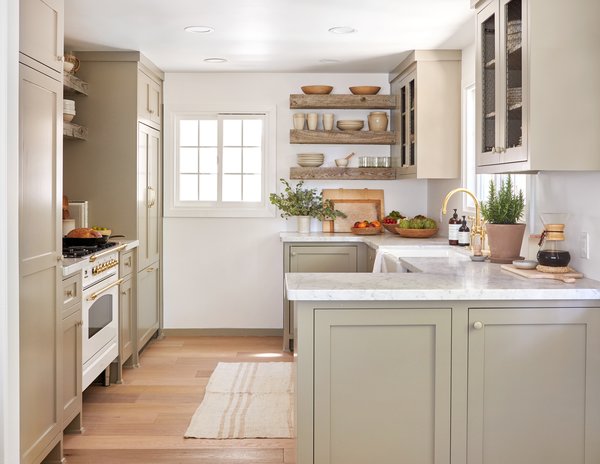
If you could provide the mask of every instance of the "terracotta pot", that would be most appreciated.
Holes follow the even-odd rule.
[[[520,258],[520,254],[526,224],[485,224],[490,250],[490,261],[497,263],[510,263],[514,260]]]

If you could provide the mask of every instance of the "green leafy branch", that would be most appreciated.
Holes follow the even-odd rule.
[[[316,218],[320,220],[333,219],[337,217],[347,217],[344,213],[334,208],[333,203],[329,200],[323,200],[322,193],[317,193],[317,189],[303,189],[304,182],[300,181],[293,187],[284,178],[279,179],[285,187],[283,192],[279,194],[271,193],[269,196],[270,203],[276,206],[279,210],[282,218],[286,218],[294,216],[308,216]]]

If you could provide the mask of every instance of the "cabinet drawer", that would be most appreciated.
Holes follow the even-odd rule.
[[[357,246],[292,246],[290,249],[290,263],[289,272],[358,272],[358,267]]]
[[[76,274],[63,280],[63,315],[65,315],[65,310],[81,302],[81,278],[80,274]]]
[[[133,271],[135,263],[135,258],[134,253],[136,251],[132,250],[121,254],[119,261],[119,277],[123,278],[131,274]]]

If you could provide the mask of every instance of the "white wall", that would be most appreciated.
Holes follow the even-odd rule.
[[[0,7],[0,103],[0,182],[0,463],[19,463],[19,350],[18,335],[19,331],[18,302],[18,183],[18,6],[18,2],[1,2]]]
[[[283,258],[279,232],[287,229],[295,230],[295,223],[277,218],[222,218],[164,218],[164,328],[282,328],[282,300]],[[171,110],[181,105],[213,108],[220,105],[229,108],[233,106],[275,106],[277,111],[277,177],[289,178],[289,168],[295,165],[296,153],[322,151],[326,156],[326,164],[333,165],[333,160],[352,151],[359,155],[389,155],[389,146],[289,145],[289,135],[294,111],[289,109],[289,94],[300,93],[300,86],[310,84],[334,84],[334,93],[349,93],[348,86],[365,84],[382,86],[381,94],[390,92],[386,74],[174,74],[165,75],[165,121],[169,121]],[[385,211],[396,209],[408,215],[424,214],[427,206],[427,181],[404,180],[400,181],[314,181],[305,183],[308,188],[358,188],[385,189]],[[368,112],[334,110],[335,118],[361,117],[365,119]],[[172,156],[173,150],[168,141],[172,138],[173,129],[167,124],[165,128],[165,158]],[[321,224],[313,220],[312,229],[318,229]],[[356,156],[351,165],[357,165]]]
[[[536,204],[538,213],[551,212],[558,213],[569,212],[569,220],[565,230],[566,240],[566,247],[572,256],[570,266],[585,274],[589,278],[600,280],[600,172],[546,172],[537,174],[536,185]],[[580,246],[580,236],[581,232],[588,232],[590,236],[590,259],[582,259],[579,254]],[[536,227],[538,234],[543,229],[538,219]]]

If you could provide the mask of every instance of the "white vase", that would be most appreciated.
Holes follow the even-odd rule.
[[[300,233],[310,233],[310,223],[311,217],[309,216],[296,216],[297,220],[297,232]]]

